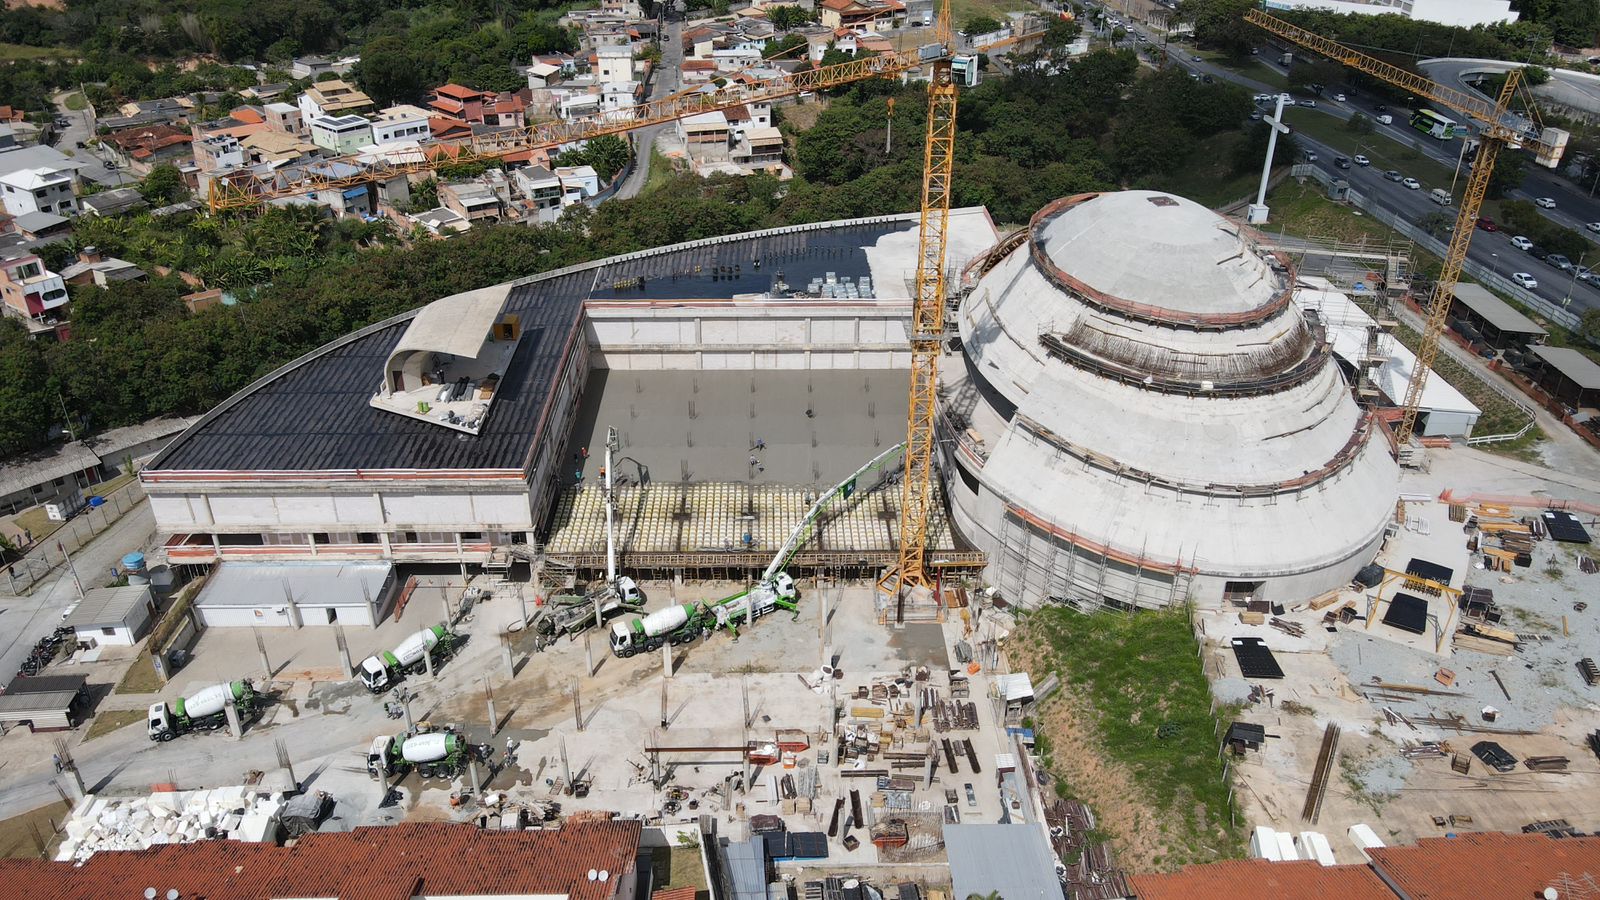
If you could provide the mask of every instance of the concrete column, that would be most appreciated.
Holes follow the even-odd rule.
[[[469,753],[468,758],[468,788],[471,793],[475,795],[479,792],[479,787],[478,772],[476,764],[476,758]]]
[[[673,659],[672,642],[669,640],[662,644],[663,670],[664,679],[671,679],[673,676]]]
[[[512,645],[508,635],[502,634],[500,638],[502,657],[509,677],[514,677],[515,673],[515,660]]]
[[[343,678],[348,681],[354,678],[354,672],[347,644],[347,640],[342,627],[335,627],[336,644],[339,656]]]
[[[592,677],[595,672],[595,667],[593,659],[591,636],[590,631],[584,631],[584,646],[586,665],[586,675]]]
[[[441,589],[441,602],[445,617],[443,623],[448,630],[453,623],[455,616],[455,611],[451,606],[448,594],[449,588],[445,587]]]
[[[563,778],[565,785],[565,792],[569,794],[572,793],[571,775],[564,738],[559,741],[559,752]]]
[[[231,697],[226,697],[224,705],[224,709],[230,731],[235,740],[242,739],[242,723],[235,702]]]
[[[425,670],[427,677],[432,681],[435,677],[435,671],[432,653],[425,646],[423,654],[423,658],[425,663]]]
[[[260,661],[262,665],[265,679],[270,680],[273,676],[273,671],[271,663],[267,653],[264,641],[259,628],[252,628],[258,652]]]

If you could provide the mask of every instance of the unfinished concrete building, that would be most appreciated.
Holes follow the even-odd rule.
[[[1260,249],[1238,226],[1187,200],[1149,191],[1071,196],[1042,209],[1018,238],[1001,244],[968,275],[978,281],[959,306],[958,325],[964,353],[942,366],[945,485],[957,531],[989,555],[988,577],[1009,601],[1032,605],[1051,599],[1090,606],[1161,607],[1191,597],[1205,605],[1232,599],[1302,600],[1343,585],[1375,555],[1392,518],[1399,474],[1386,433],[1353,399],[1321,329],[1291,302],[1293,275],[1286,263]]]

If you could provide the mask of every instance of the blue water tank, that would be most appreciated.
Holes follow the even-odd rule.
[[[142,572],[145,568],[145,558],[144,554],[137,552],[132,552],[125,555],[121,560],[123,569],[130,573],[135,572]]]

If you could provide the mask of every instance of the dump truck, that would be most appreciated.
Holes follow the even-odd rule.
[[[191,731],[213,731],[227,726],[225,706],[230,698],[234,703],[242,724],[252,718],[256,710],[257,697],[249,680],[220,683],[207,687],[188,697],[178,699],[169,704],[163,701],[150,705],[146,724],[150,740],[165,742]]]
[[[405,675],[426,669],[425,654],[432,654],[436,665],[449,654],[455,642],[454,637],[444,626],[431,626],[415,633],[400,643],[394,650],[369,656],[361,662],[358,668],[358,677],[371,693],[381,693],[400,683]]]
[[[469,760],[482,755],[481,748],[469,744],[463,737],[449,730],[376,737],[368,748],[367,765],[369,774],[374,780],[385,774],[392,778],[404,775],[410,768],[415,768],[420,776],[426,778],[452,778],[465,768]]]
[[[626,658],[640,652],[658,649],[665,643],[680,644],[690,643],[700,635],[708,623],[706,608],[697,602],[669,607],[629,621],[613,623],[610,634],[612,652],[619,657]]]

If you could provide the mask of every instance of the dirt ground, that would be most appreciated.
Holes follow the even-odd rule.
[[[68,810],[64,803],[55,803],[0,821],[0,858],[36,859],[41,857],[40,842],[53,843],[56,827],[65,820]]]

